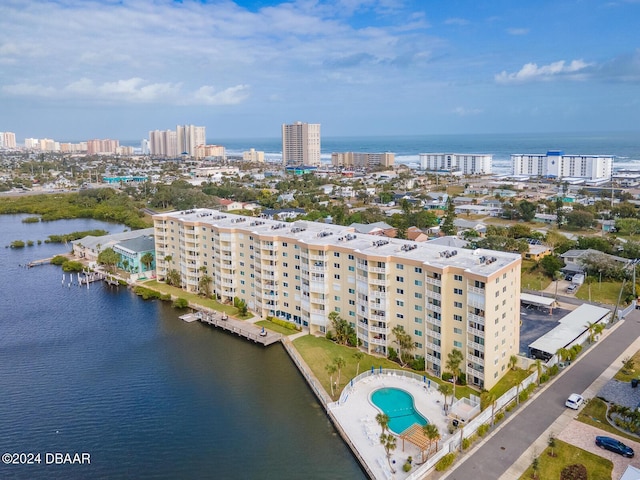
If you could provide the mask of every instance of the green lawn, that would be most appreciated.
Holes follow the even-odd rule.
[[[531,260],[523,260],[521,268],[521,287],[525,289],[539,290],[543,290],[548,287],[552,280],[542,272],[539,268],[532,271],[530,270],[537,264]]]
[[[218,311],[224,312],[233,317],[240,320],[244,320],[254,317],[249,311],[248,316],[242,317],[238,315],[238,309],[230,305],[226,305],[212,299],[203,297],[196,294],[187,292],[179,288],[167,285],[156,280],[144,281],[143,286],[150,289],[158,291],[164,294],[170,294],[173,296],[187,299],[192,304],[198,305]]]
[[[585,284],[580,287],[575,296],[580,299],[585,300],[589,300],[595,302],[615,305],[617,303],[622,283],[618,281],[603,281],[601,283],[597,281],[591,284],[590,286]]]
[[[612,476],[613,465],[611,461],[556,439],[556,445],[554,449],[555,457],[549,456],[550,448],[548,447],[539,455],[539,463],[538,478],[542,480],[559,479],[563,469],[569,465],[580,464],[585,466],[588,473],[589,480],[611,480]],[[525,480],[533,478],[533,470],[530,466],[520,478],[520,480]]]
[[[617,372],[614,378],[621,381],[630,382],[634,378],[640,378],[640,350],[632,356],[634,363],[634,369],[630,371],[626,371],[622,368]]]
[[[360,363],[358,371],[357,359],[353,356],[358,350],[354,348],[340,345],[323,337],[316,337],[312,335],[305,335],[293,341],[294,346],[319,380],[327,393],[331,393],[330,377],[325,368],[329,364],[333,363],[334,358],[341,356],[345,359],[346,363],[341,372],[340,381],[334,394],[334,399],[339,398],[340,393],[349,381],[359,373],[370,371],[372,366],[376,371],[379,367],[391,369],[402,369],[400,365],[387,359],[365,354]],[[466,386],[456,386],[456,398],[467,397],[472,393],[479,396],[478,391]],[[425,375],[435,384],[443,383],[440,379],[427,375],[423,372],[415,371],[419,375]],[[337,381],[337,373],[332,380]],[[412,371],[408,368],[403,370]]]
[[[606,417],[606,403],[599,398],[594,398],[589,400],[587,404],[583,408],[578,415],[577,419],[582,422],[596,427],[604,431],[624,437],[634,441],[638,441],[637,437],[626,433],[612,426],[608,421]]]
[[[295,334],[300,333],[296,330],[287,328],[267,320],[262,320],[254,323],[256,326],[263,327],[286,336]]]
[[[510,389],[520,383],[530,375],[531,375],[532,371],[528,371],[520,369],[515,370],[509,370],[493,388],[489,391],[490,395],[497,399],[499,398]]]

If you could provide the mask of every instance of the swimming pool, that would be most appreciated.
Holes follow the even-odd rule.
[[[370,399],[375,406],[389,417],[389,429],[395,433],[400,434],[415,423],[422,425],[429,424],[428,420],[415,410],[413,396],[406,391],[396,388],[387,388],[389,387],[376,390],[371,394]]]

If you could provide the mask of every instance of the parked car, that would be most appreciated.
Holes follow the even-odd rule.
[[[619,454],[625,456],[623,457],[631,458],[635,455],[633,449],[621,442],[613,438],[605,436],[596,436],[595,441],[596,446]]]
[[[568,286],[566,291],[568,292],[566,293],[573,293],[578,289],[578,285],[574,284],[572,284]]]
[[[584,399],[581,395],[574,393],[572,393],[566,401],[565,404],[566,407],[576,410],[584,403]]]
[[[569,274],[565,276],[565,280],[568,281],[572,281],[573,279],[573,275],[571,274]]]

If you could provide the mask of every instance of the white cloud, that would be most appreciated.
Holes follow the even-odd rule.
[[[511,35],[517,36],[526,35],[531,31],[527,28],[516,28],[512,27],[507,29],[507,32]]]
[[[193,96],[193,104],[216,105],[231,105],[241,103],[249,97],[249,85],[237,85],[217,92],[213,86],[203,86],[198,89]]]
[[[494,77],[496,82],[504,84],[513,83],[521,83],[537,81],[547,81],[556,78],[560,78],[581,79],[585,76],[580,74],[587,68],[594,64],[587,63],[582,60],[573,60],[568,64],[563,60],[546,65],[539,66],[535,63],[526,63],[518,72],[510,73],[503,71]]]
[[[458,17],[454,18],[450,18],[445,20],[444,23],[447,25],[465,26],[469,24],[470,23],[467,19],[461,18],[456,18]]]
[[[51,87],[47,87],[40,85],[25,83],[17,83],[19,84],[5,85],[1,87],[3,92],[12,96],[21,96],[44,97],[53,97],[55,94],[55,88]]]
[[[469,116],[481,114],[483,112],[481,109],[473,108],[471,109],[459,106],[453,109],[452,112],[453,113],[459,116]]]

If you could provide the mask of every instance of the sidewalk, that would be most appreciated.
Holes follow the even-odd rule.
[[[571,424],[577,414],[574,410],[567,409],[547,430],[534,441],[531,445],[505,473],[500,478],[500,480],[511,480],[520,478],[530,465],[534,457],[540,454],[547,446],[548,439],[550,435],[558,436]],[[633,355],[636,351],[640,350],[640,336],[624,351],[618,357],[582,394],[585,399],[594,398],[599,391],[618,371],[622,365],[622,359]],[[619,321],[610,329],[606,331],[606,336],[616,329],[623,321]],[[552,383],[550,382],[537,392],[532,399],[539,395],[546,388]],[[558,376],[554,381],[558,380],[562,376]]]

